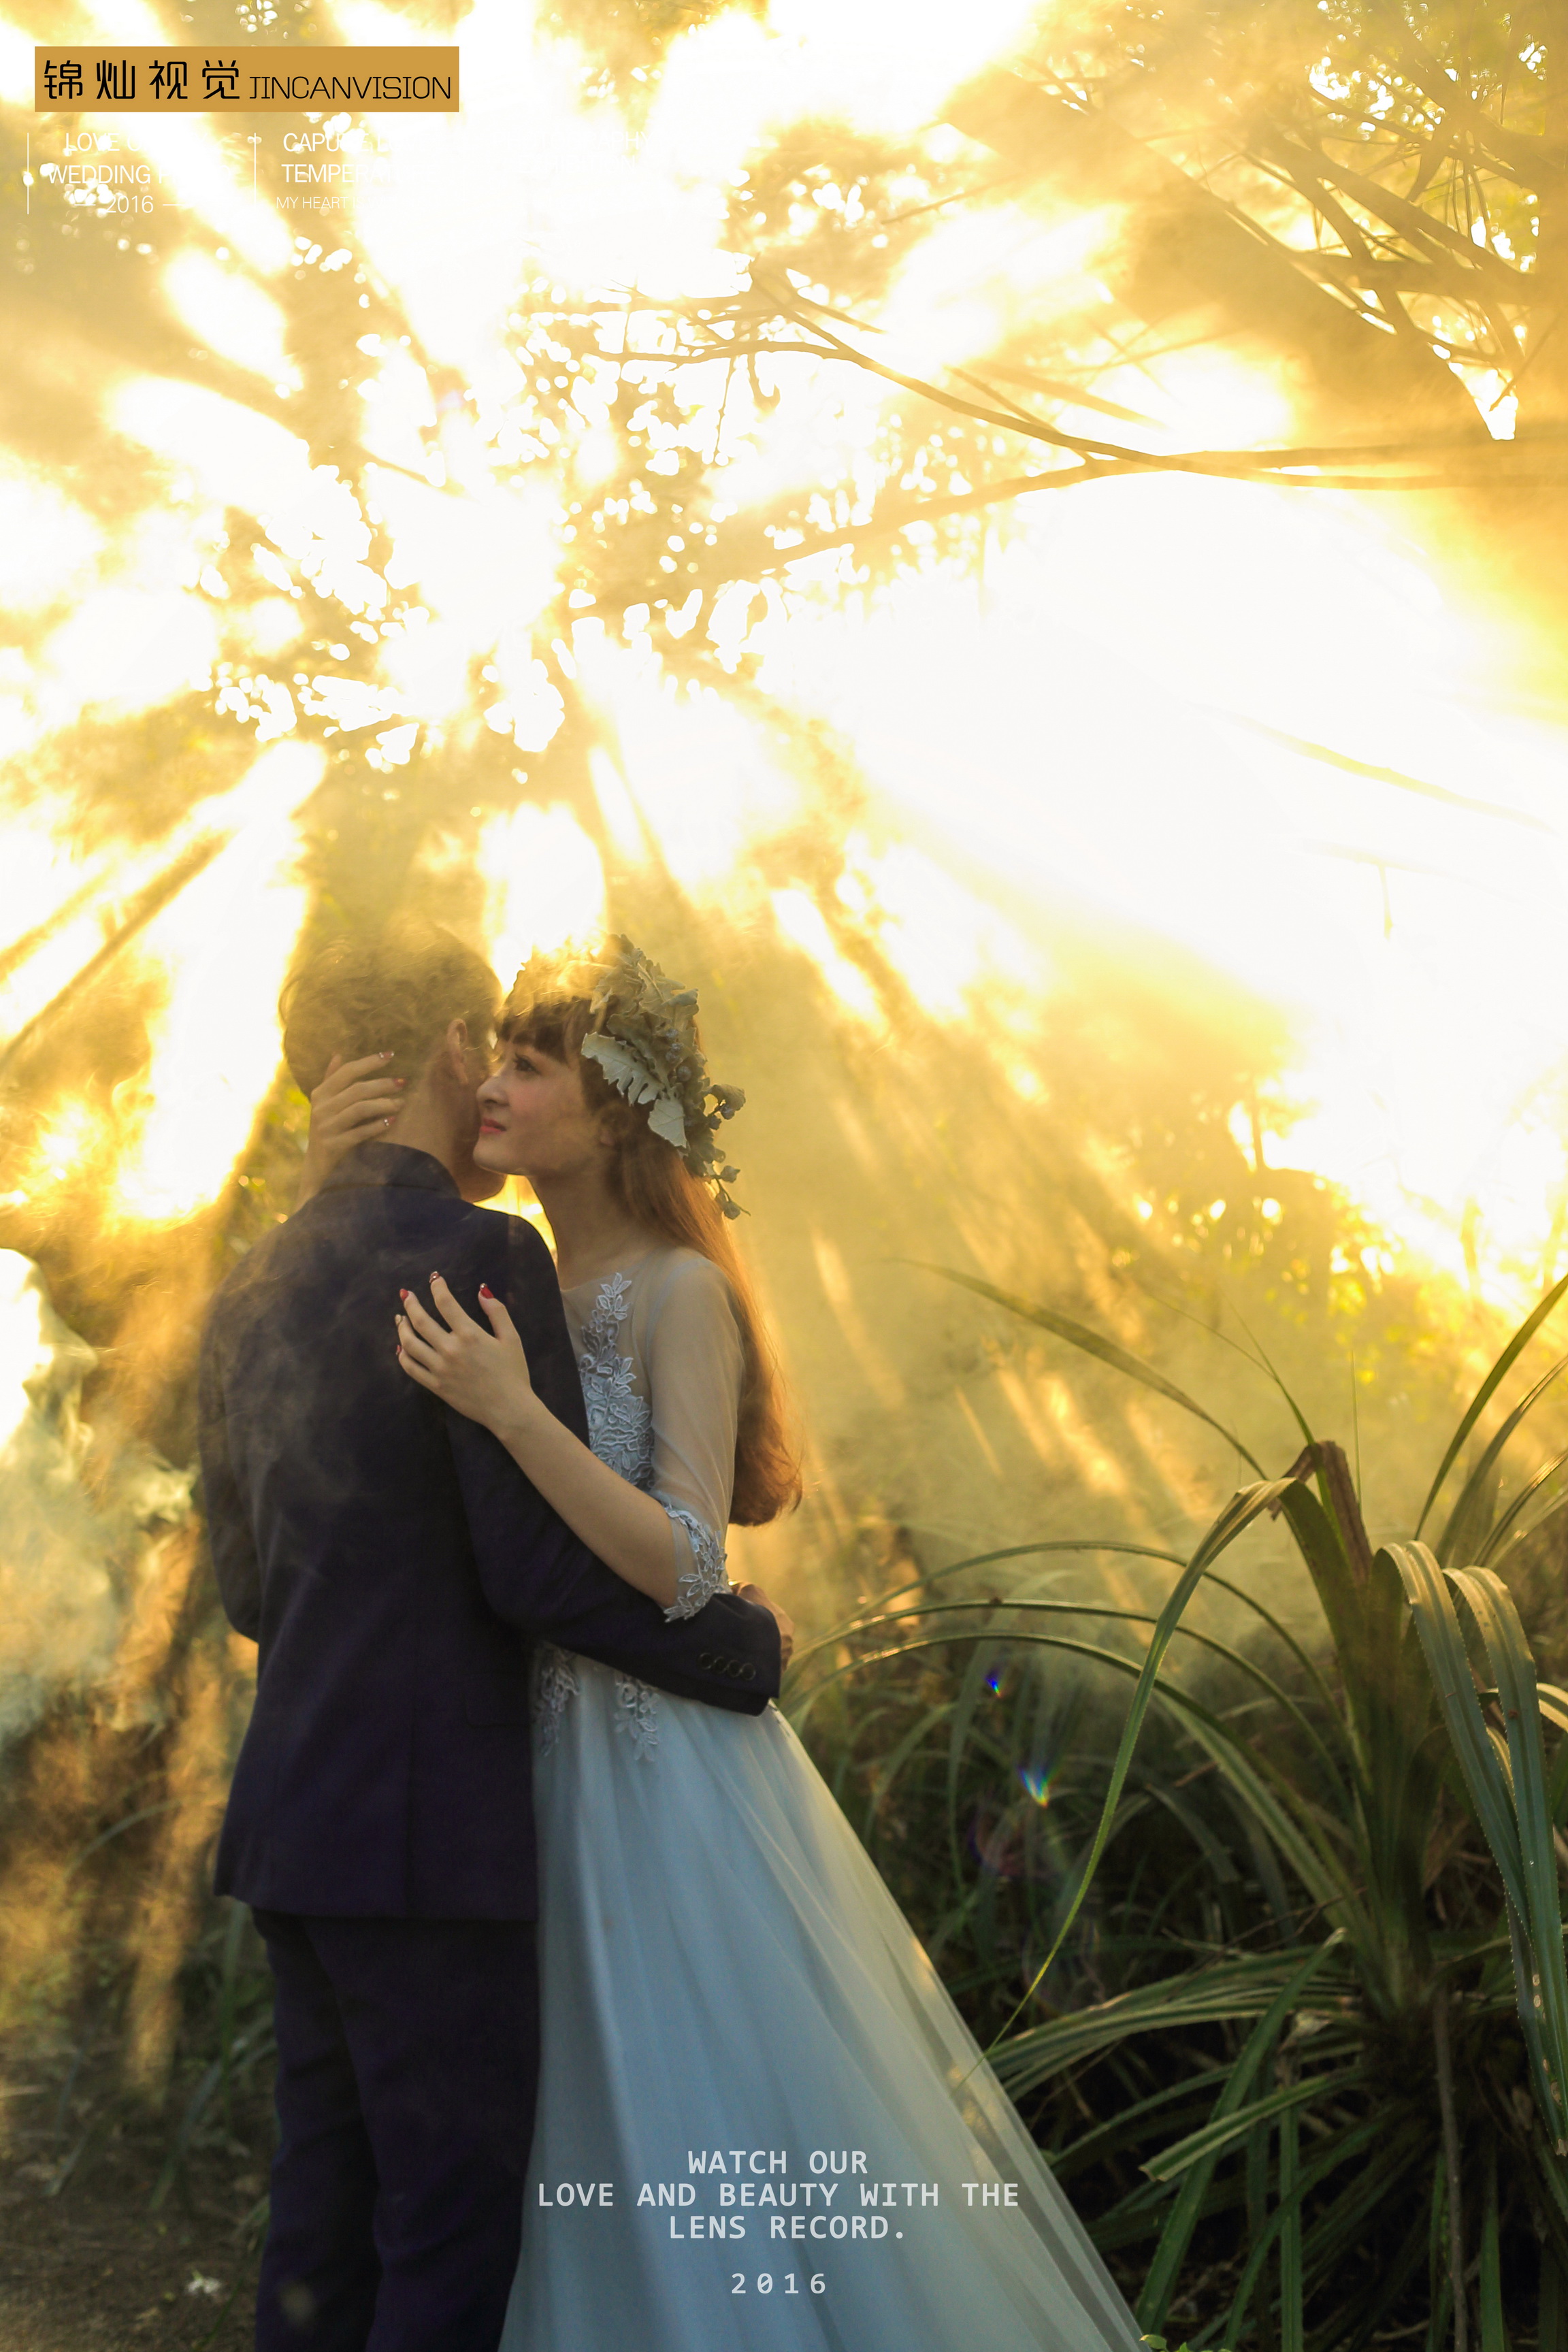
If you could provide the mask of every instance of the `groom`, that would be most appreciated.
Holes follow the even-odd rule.
[[[333,941],[290,984],[284,1052],[306,1092],[321,1082],[330,1055],[395,1049],[407,1094],[390,1137],[351,1150],[314,1200],[254,1246],[217,1292],[201,1360],[201,1454],[212,1554],[229,1620],[260,1646],[255,1709],[239,1756],[218,1853],[216,1888],[252,1906],[276,1979],[279,2144],[257,2309],[258,2352],[495,2352],[517,2259],[538,2064],[535,1850],[531,1810],[528,1643],[544,1637],[688,1698],[756,1714],[779,1686],[781,1629],[769,1609],[721,1593],[692,1619],[675,1622],[590,1556],[485,1429],[448,1412],[396,1368],[392,1320],[400,1287],[426,1294],[432,1268],[470,1306],[483,1282],[505,1302],[523,1340],[536,1391],[584,1440],[584,1403],[550,1257],[530,1225],[465,1202],[486,1188],[470,1160],[499,989],[485,963],[437,926],[407,921],[378,938]]]

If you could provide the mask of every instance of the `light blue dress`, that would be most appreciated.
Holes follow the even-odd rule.
[[[584,1659],[545,1652],[536,1696],[535,1803],[541,1847],[542,2081],[520,2263],[500,2352],[1131,2352],[1141,2340],[1129,2311],[908,1926],[793,1730],[774,1706],[754,1719],[673,1698]],[[594,1450],[670,1511],[681,1580],[676,1612],[692,1613],[721,1582],[742,1354],[725,1277],[693,1252],[662,1248],[607,1280],[563,1293],[580,1358]]]

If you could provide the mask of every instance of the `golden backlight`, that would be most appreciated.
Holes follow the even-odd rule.
[[[501,968],[641,906],[670,938],[726,942],[769,1014],[744,1082],[761,1097],[789,1040],[822,1033],[839,1075],[790,1105],[790,1148],[820,1118],[866,1171],[939,1139],[953,1225],[984,1263],[995,1229],[964,1189],[962,1116],[980,1066],[1026,1110],[1046,1101],[1037,1045],[1067,986],[1051,940],[1058,919],[1173,1003],[1230,991],[1289,1036],[1277,1092],[1299,1115],[1287,1141],[1264,1108],[1247,1135],[1258,1178],[1282,1162],[1342,1184],[1389,1241],[1507,1304],[1552,1273],[1566,1186],[1558,1086],[1568,1034],[1558,963],[1562,736],[1551,710],[1509,700],[1505,650],[1399,509],[1350,493],[1152,475],[1016,501],[967,574],[916,536],[897,576],[873,583],[847,550],[768,567],[700,616],[681,530],[642,554],[641,602],[565,598],[591,495],[612,478],[626,352],[658,348],[665,306],[732,300],[747,285],[726,210],[751,162],[784,126],[822,120],[973,163],[973,201],[933,207],[873,320],[885,362],[926,376],[973,367],[1019,320],[1100,305],[1121,226],[1114,205],[1046,218],[941,119],[945,95],[1026,35],[1017,0],[889,12],[879,0],[781,0],[694,25],[626,110],[593,93],[578,49],[506,0],[483,0],[459,19],[344,5],[334,38],[462,42],[463,116],[316,122],[353,175],[329,212],[280,210],[249,149],[205,115],[174,126],[130,118],[184,229],[122,264],[158,276],[162,351],[121,340],[86,367],[59,324],[61,377],[89,387],[79,433],[132,453],[130,497],[87,495],[60,448],[17,447],[6,463],[0,571],[29,654],[0,670],[0,728],[29,780],[5,807],[10,952],[0,968],[0,1017],[24,1045],[107,951],[145,1037],[106,1100],[60,1080],[19,1142],[17,1202],[90,1168],[109,1224],[157,1233],[221,1197],[278,1078],[277,992],[312,901],[302,852],[345,772],[384,832],[421,762],[471,740],[513,781],[510,803],[454,780],[410,871],[450,877],[450,919],[482,938]],[[718,359],[679,371],[678,418],[647,428],[650,476],[702,458],[731,518],[809,489],[816,529],[841,529],[877,486],[884,420],[910,396],[854,367],[794,355],[752,378]],[[1242,349],[1189,345],[1101,371],[1100,395],[1152,422],[1151,447],[1251,445],[1289,432],[1288,392]],[[873,1395],[900,1394],[897,1341],[855,1296],[833,1196],[802,1196],[774,1115],[756,1114],[746,1175],[805,1218],[821,1295]],[[139,822],[123,777],[113,824],[86,815],[72,764],[76,730],[114,724],[156,764],[166,717],[220,748],[174,810]],[[595,320],[562,423],[541,424],[520,350],[521,290]],[[355,485],[325,424],[308,420],[293,272],[303,269],[365,464]],[[864,1092],[920,1024],[950,1041],[942,1087],[868,1119]],[[1092,1450],[1064,1390],[1010,1406],[1035,1447]],[[654,646],[648,596],[717,650],[701,678]],[[83,38],[156,39],[152,11],[127,4],[79,12]],[[310,656],[288,655],[306,588],[339,616]],[[1324,761],[1313,749],[1446,790],[1439,800]],[[721,991],[712,1012],[731,1058],[748,1036]],[[808,200],[826,218],[851,198],[822,184]],[[0,61],[12,97],[24,51],[11,39]]]

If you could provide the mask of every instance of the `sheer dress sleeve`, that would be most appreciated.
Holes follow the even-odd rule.
[[[677,1599],[664,1613],[669,1621],[694,1615],[717,1592],[728,1589],[724,1544],[732,1492],[736,1434],[744,1363],[742,1334],[729,1284],[718,1267],[694,1253],[681,1251],[658,1268],[633,1335],[651,1414],[653,1458],[652,1491],[670,1518],[677,1566]]]

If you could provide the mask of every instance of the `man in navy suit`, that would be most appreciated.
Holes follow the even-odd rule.
[[[276,1978],[279,2142],[258,2304],[258,2352],[494,2352],[516,2263],[537,2074],[536,1874],[531,1802],[527,1644],[542,1636],[681,1696],[754,1714],[779,1687],[781,1624],[768,1608],[721,1593],[691,1620],[673,1622],[591,1556],[486,1430],[449,1412],[399,1371],[390,1339],[392,1302],[438,1270],[472,1312],[482,1282],[505,1302],[522,1338],[536,1392],[585,1441],[582,1395],[549,1253],[529,1224],[472,1204],[476,1101],[500,992],[488,966],[436,926],[407,924],[371,940],[333,942],[292,983],[285,1052],[306,1090],[321,1080],[332,1043],[352,1054],[394,1045],[409,1087],[391,1139],[351,1150],[315,1198],[251,1250],[216,1294],[201,1354],[201,1453],[212,1555],[229,1620],[260,1645],[256,1705],[236,1770],[218,1853],[217,1888],[252,1906]]]

